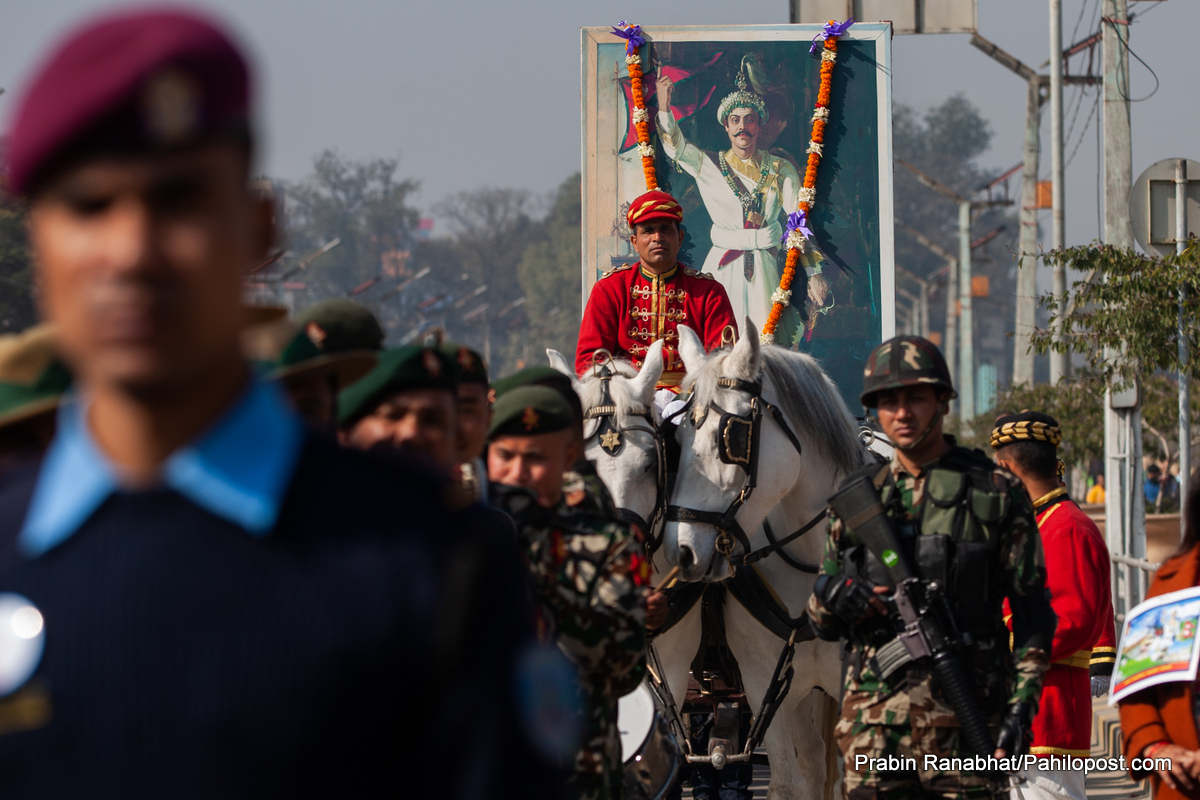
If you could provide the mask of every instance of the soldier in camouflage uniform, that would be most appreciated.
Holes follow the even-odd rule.
[[[615,505],[609,492],[592,464],[583,457],[583,411],[579,397],[573,388],[572,378],[549,366],[535,366],[525,368],[494,382],[492,388],[495,400],[517,387],[533,385],[548,387],[558,392],[572,409],[576,421],[573,427],[576,434],[579,456],[564,474],[564,492],[569,506],[582,508],[607,517],[616,517]],[[640,538],[644,537],[645,531],[635,531]]]
[[[881,426],[897,448],[888,465],[868,467],[903,548],[922,579],[941,582],[960,634],[958,657],[974,686],[975,698],[997,744],[997,758],[1026,752],[1056,622],[1046,594],[1044,557],[1032,509],[1019,481],[980,452],[959,447],[941,429],[954,392],[943,357],[931,342],[907,335],[884,342],[869,356],[861,401],[866,408],[876,408]],[[926,768],[925,753],[941,757],[971,756],[961,736],[958,717],[933,677],[928,658],[911,660],[895,635],[894,606],[889,609],[886,571],[844,521],[832,516],[825,553],[808,612],[821,639],[846,639],[848,652],[841,717],[835,732],[845,760],[844,788],[847,798],[981,798],[999,795],[1002,789],[993,775]],[[1006,596],[1015,612],[1012,654],[1001,608]],[[872,759],[910,756],[914,762],[862,763],[861,755]]]
[[[493,503],[508,512],[517,523],[520,550],[529,570],[533,591],[539,606],[539,633],[554,640],[578,667],[588,716],[575,762],[574,787],[585,800],[619,800],[623,795],[623,776],[620,741],[616,725],[617,698],[637,687],[644,673],[649,565],[641,543],[621,521],[595,512],[586,504],[569,505],[562,475],[577,455],[573,412],[559,392],[543,386],[524,386],[505,393],[497,400],[489,433],[488,468]]]

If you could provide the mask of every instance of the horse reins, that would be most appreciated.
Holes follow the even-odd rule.
[[[762,397],[762,382],[721,376],[716,380],[719,387],[744,392],[751,397],[749,415],[739,415],[726,411],[713,400],[698,421],[693,419],[696,429],[701,426],[710,409],[722,415],[717,432],[718,451],[722,461],[743,468],[745,476],[741,489],[724,512],[702,510],[673,505],[667,505],[666,516],[667,521],[687,522],[713,525],[718,531],[716,549],[729,560],[731,570],[760,561],[803,535],[820,523],[828,513],[826,508],[799,529],[777,541],[765,520],[764,527],[770,544],[754,552],[744,530],[736,518],[738,512],[751,496],[757,484],[758,470],[758,450],[764,408],[780,427],[799,455],[803,456],[802,445],[777,406]],[[815,573],[817,568],[786,556],[788,564],[807,573]],[[743,546],[743,555],[739,558],[733,555],[734,539]]]

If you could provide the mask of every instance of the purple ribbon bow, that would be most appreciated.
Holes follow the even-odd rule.
[[[613,34],[619,37],[627,40],[626,51],[628,55],[632,55],[642,46],[646,43],[639,25],[634,25],[622,20],[618,26],[613,27]]]
[[[839,37],[845,34],[849,27],[854,24],[854,20],[853,16],[842,23],[834,22],[826,23],[823,30],[816,35],[810,48],[810,54],[815,53],[819,47],[823,46],[824,41],[828,38],[833,37]]]
[[[780,243],[786,243],[788,237],[793,230],[797,230],[807,238],[813,238],[814,234],[807,225],[807,217],[805,212],[799,210],[788,215],[785,231]]]

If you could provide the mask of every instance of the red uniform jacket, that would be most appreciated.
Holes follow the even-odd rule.
[[[636,263],[616,268],[597,281],[591,292],[581,324],[576,354],[576,370],[580,375],[591,366],[593,352],[605,348],[616,358],[627,358],[640,369],[647,348],[656,340],[663,339],[664,372],[658,386],[673,388],[679,385],[684,374],[684,367],[678,355],[678,324],[685,324],[698,334],[708,351],[721,345],[723,329],[731,325],[736,334],[737,326],[725,288],[709,275],[680,264],[670,273],[660,276],[647,273]]]
[[[1111,599],[1111,568],[1106,542],[1095,524],[1064,493],[1047,504],[1034,503],[1045,557],[1048,587],[1057,623],[1050,656],[1051,666],[1045,677],[1037,715],[1034,720],[1032,754],[1089,756],[1092,712],[1089,669],[1093,648],[1115,640],[1115,619]]]

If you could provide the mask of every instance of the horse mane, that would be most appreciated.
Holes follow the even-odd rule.
[[[862,447],[857,435],[857,424],[829,378],[815,359],[808,355],[774,346],[762,346],[760,352],[765,393],[770,392],[773,396],[767,398],[778,405],[792,424],[807,429],[821,454],[835,463],[843,475],[858,468],[862,461]],[[745,374],[727,374],[726,364],[733,350],[723,349],[710,354],[700,368],[686,377],[683,389],[690,388],[694,395],[692,406],[693,420],[703,415],[718,392],[717,379],[722,376],[754,380],[760,376]]]
[[[609,383],[611,400],[616,407],[616,415],[615,419],[617,426],[623,428],[628,426],[629,417],[647,413],[647,407],[639,398],[634,396],[628,380],[611,380]],[[601,403],[602,382],[589,370],[579,377],[578,392],[585,411]],[[638,375],[638,371],[629,360],[615,359],[606,364],[615,376],[631,379]]]

